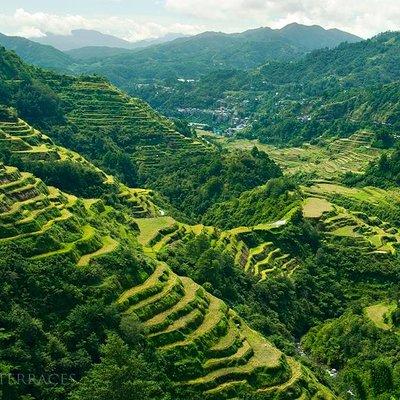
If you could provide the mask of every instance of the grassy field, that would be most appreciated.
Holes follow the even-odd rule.
[[[393,326],[390,320],[389,314],[396,308],[396,303],[380,303],[367,307],[365,310],[365,314],[377,327],[386,330],[390,330]],[[388,319],[385,321],[385,317]]]
[[[309,218],[320,218],[323,214],[324,212],[328,212],[332,210],[333,208],[332,204],[328,201],[325,199],[309,197],[304,201],[303,208],[303,213],[304,217]]]
[[[135,220],[138,225],[140,230],[139,241],[142,245],[147,244],[156,234],[160,230],[172,226],[176,221],[172,217],[164,216],[166,217],[145,218],[141,218]]]
[[[118,242],[110,237],[108,236],[103,238],[103,246],[98,250],[92,253],[87,254],[81,257],[77,264],[79,266],[84,266],[88,265],[91,259],[94,259],[101,256],[102,255],[109,253],[115,250],[118,246]]]

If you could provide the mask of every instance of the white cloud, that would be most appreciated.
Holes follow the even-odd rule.
[[[155,37],[159,37],[171,32],[177,33],[192,34],[198,33],[204,30],[203,26],[178,23],[164,24],[153,22],[138,22],[137,19],[111,16],[107,17],[88,18],[80,15],[63,15],[40,12],[31,13],[21,9],[17,9],[14,14],[0,14],[0,31],[3,33],[29,37],[37,37],[44,36],[46,32],[58,34],[70,34],[71,30],[80,28],[101,30],[104,33],[112,34],[131,41],[135,41]]]
[[[327,28],[339,28],[366,37],[387,30],[400,30],[400,13],[399,0],[250,0],[157,0],[160,12],[153,15],[101,16],[85,16],[77,14],[57,14],[42,12],[28,12],[21,8],[10,14],[0,13],[0,32],[31,37],[41,36],[46,32],[68,34],[73,29],[82,28],[99,30],[132,41],[161,36],[169,32],[178,32],[186,34],[194,34],[207,30],[222,30],[230,32],[261,26],[280,27],[292,22],[321,25]],[[109,3],[122,3],[122,0],[100,0]]]
[[[337,27],[363,36],[370,36],[386,30],[400,30],[400,13],[399,0],[277,0],[166,0],[165,4],[168,9],[176,13],[206,20],[224,22],[229,21],[233,26],[235,22],[251,21],[255,25],[278,27],[290,22],[296,22],[310,24],[319,24],[329,28]]]

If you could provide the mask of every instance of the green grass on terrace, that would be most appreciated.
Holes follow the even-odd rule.
[[[142,245],[146,245],[157,233],[159,230],[170,227],[175,224],[176,221],[171,217],[165,216],[166,217],[144,218],[134,219],[138,225],[140,230],[139,241]]]
[[[377,327],[386,330],[390,330],[393,326],[390,320],[390,314],[396,307],[396,303],[392,302],[394,303],[387,304],[389,303],[381,303],[370,306],[364,309],[365,314]],[[385,322],[385,316],[388,319]]]

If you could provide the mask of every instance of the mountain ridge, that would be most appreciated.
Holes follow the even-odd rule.
[[[96,30],[82,29],[73,29],[70,35],[57,35],[50,32],[46,33],[46,36],[38,38],[32,38],[32,41],[46,45],[50,45],[62,51],[66,52],[79,49],[86,47],[94,47],[98,46],[131,50],[152,45],[170,41],[180,37],[184,37],[185,35],[177,33],[169,33],[159,37],[134,41],[129,41],[121,38],[114,35],[106,34]]]
[[[74,64],[74,60],[68,55],[61,51],[56,49],[52,46],[39,44],[34,41],[22,37],[14,36],[8,36],[0,33],[0,45],[14,51],[23,59],[28,63],[35,64],[42,67],[51,68],[61,70],[65,70],[69,67]]]

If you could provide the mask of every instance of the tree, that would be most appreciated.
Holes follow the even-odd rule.
[[[93,367],[90,371],[79,383],[76,389],[70,396],[70,400],[166,400],[170,398],[165,392],[163,387],[167,381],[161,373],[148,363],[143,355],[131,350],[117,334],[109,334],[106,344],[102,346],[101,352],[102,352],[101,362]]]
[[[384,359],[376,359],[372,364],[370,370],[371,384],[375,394],[379,394],[387,392],[393,389],[393,371],[391,365],[388,360]]]
[[[394,326],[399,327],[400,327],[400,309],[398,306],[392,313],[391,318],[392,316],[392,321]]]

